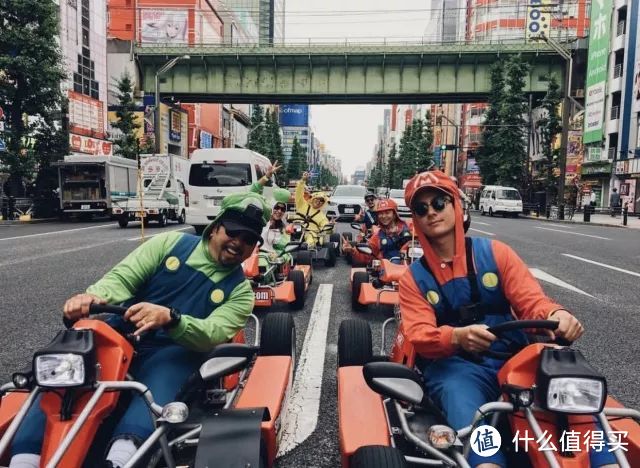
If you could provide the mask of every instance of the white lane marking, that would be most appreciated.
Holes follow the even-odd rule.
[[[476,224],[487,226],[491,226],[491,224],[487,223],[474,220],[473,219],[473,223]]]
[[[488,232],[472,228],[469,228],[469,230],[481,233],[487,235],[491,236],[495,236],[495,234],[493,233]]]
[[[564,256],[578,260],[588,263],[596,265],[613,270],[628,274],[633,276],[640,277],[640,273],[624,269],[610,265],[591,260],[581,257],[569,254],[561,254]]]
[[[149,235],[145,235],[145,239],[146,239],[168,232],[182,231],[184,230],[191,229],[191,226],[187,226],[189,227],[184,227],[161,232],[155,234]],[[142,237],[135,237],[137,238],[132,238],[126,239],[129,241],[135,241],[142,240]]]
[[[537,229],[545,230],[549,231],[558,232],[565,234],[595,238],[603,240],[612,240],[609,238],[599,236],[586,234],[575,232],[564,231],[562,230],[549,228],[541,227],[538,226]]]
[[[288,410],[283,419],[282,424],[283,430],[278,452],[278,456],[282,456],[306,440],[315,430],[317,426],[320,402],[328,327],[331,310],[333,284],[320,284],[318,290],[307,328],[303,347],[294,381],[292,394],[288,403]]]
[[[529,268],[530,272],[538,279],[564,288],[592,298],[595,297],[565,282],[539,269],[535,268]]]
[[[0,238],[0,241],[12,240],[19,239],[23,239],[33,237],[43,236],[55,234],[63,234],[71,232],[92,229],[96,229],[108,227],[113,227],[117,224],[108,224],[106,225],[94,226],[81,228],[77,228],[57,231],[53,231],[44,233],[35,234],[6,238]]]
[[[21,257],[20,259],[12,260],[6,262],[0,263],[0,268],[39,260],[45,258],[52,257],[60,255],[67,254],[89,249],[92,249],[119,242],[123,242],[121,239],[117,239],[101,243],[61,250],[52,251],[44,254],[30,257]]]
[[[548,226],[558,227],[561,228],[565,229],[569,229],[572,227],[568,225],[565,225],[549,223]]]

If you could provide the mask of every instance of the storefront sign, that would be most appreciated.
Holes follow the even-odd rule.
[[[583,165],[581,169],[581,174],[584,175],[608,174],[610,174],[612,169],[610,162],[605,164],[589,165]]]
[[[181,142],[181,113],[174,110],[169,111],[170,122],[170,126],[169,139],[175,142]]]
[[[105,133],[104,123],[103,102],[73,91],[68,91],[69,105],[69,126],[70,132],[82,135],[103,137]]]
[[[69,137],[69,144],[72,151],[94,155],[111,156],[113,152],[113,146],[111,142],[106,141],[80,135],[70,134]]]
[[[610,42],[610,28],[612,5],[610,0],[593,1],[591,7],[591,23],[588,54],[588,67],[586,85],[586,95],[585,112],[584,143],[601,142],[603,137],[603,129],[605,105],[606,85],[608,69],[608,62]]]
[[[212,140],[213,142],[212,134],[208,132],[201,130],[200,131],[200,142],[199,146],[201,149],[205,149],[212,148]]]

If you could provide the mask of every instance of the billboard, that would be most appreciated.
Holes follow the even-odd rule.
[[[308,105],[290,104],[285,104],[280,106],[279,111],[280,126],[291,127],[307,127],[309,122]]]
[[[103,107],[103,102],[85,95],[72,91],[68,91],[69,119],[69,128],[70,132],[82,135],[104,138],[105,134]]]
[[[151,9],[145,8],[140,10],[140,42],[145,43],[176,44],[186,44],[187,40],[188,18],[186,10],[156,9]]]
[[[588,66],[587,70],[584,133],[583,141],[585,144],[592,143],[601,143],[603,136],[603,130],[605,106],[606,85],[608,70],[608,60],[610,44],[610,14],[612,10],[611,0],[599,0],[591,3],[591,28],[588,53]]]

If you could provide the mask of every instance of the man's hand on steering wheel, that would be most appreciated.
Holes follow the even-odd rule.
[[[487,330],[489,328],[483,324],[476,324],[463,327],[457,327],[453,329],[452,338],[452,343],[466,351],[478,353],[488,350],[491,344],[498,338]]]
[[[559,322],[558,327],[554,332],[549,330],[550,338],[554,340],[559,337],[572,342],[581,337],[584,332],[584,328],[578,319],[566,310],[560,309],[553,312],[548,318],[548,320],[555,320]]]

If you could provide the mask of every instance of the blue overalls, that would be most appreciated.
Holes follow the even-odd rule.
[[[201,237],[184,233],[178,242],[164,259],[154,275],[145,283],[133,299],[129,300],[125,305],[146,302],[179,309],[183,315],[205,318],[228,298],[235,287],[245,280],[243,270],[239,266],[218,283],[214,283],[209,277],[186,264],[188,258],[201,241]],[[163,405],[174,400],[185,381],[201,364],[205,354],[193,351],[175,343],[164,330],[156,330],[138,346],[136,355],[129,370],[135,380],[144,384],[149,388],[156,403]],[[11,454],[28,453],[39,454],[43,443],[45,423],[45,414],[40,410],[39,399],[30,409],[13,441]],[[147,406],[143,399],[136,394],[114,431],[113,437],[130,436],[139,442],[147,438],[155,428]]]
[[[464,326],[474,323],[485,324],[490,327],[513,320],[509,303],[505,297],[500,284],[500,277],[489,239],[466,237],[466,249],[468,277],[456,278],[440,286],[426,264],[424,257],[418,262],[414,262],[410,268],[414,279],[422,294],[435,309],[437,325]],[[497,373],[505,361],[484,357],[480,363],[471,362],[458,355],[442,359],[431,359],[419,358],[417,364],[422,370],[427,391],[431,398],[443,411],[451,427],[457,430],[470,425],[477,410],[483,404],[497,400],[500,395],[497,378]],[[472,467],[482,463],[492,463],[506,467],[506,460],[501,450],[489,457],[483,457],[470,451],[468,461]],[[603,452],[591,452],[591,463],[593,467],[616,462],[606,448]],[[507,338],[518,344],[528,343],[523,330],[504,334]],[[496,340],[489,349],[500,352],[509,351],[502,340]],[[466,313],[464,306],[477,302],[481,306],[474,312]],[[476,321],[471,317],[479,312],[484,316]],[[477,285],[474,289],[471,285],[472,281]]]
[[[364,212],[364,223],[366,227],[366,229],[370,230],[374,226],[377,224],[377,212],[371,210],[365,209]]]
[[[388,235],[382,228],[377,234],[380,240],[380,251],[384,259],[389,259],[396,258],[392,263],[400,264],[400,249],[402,246],[401,240],[407,239],[410,235],[408,228],[404,227],[398,234]]]

